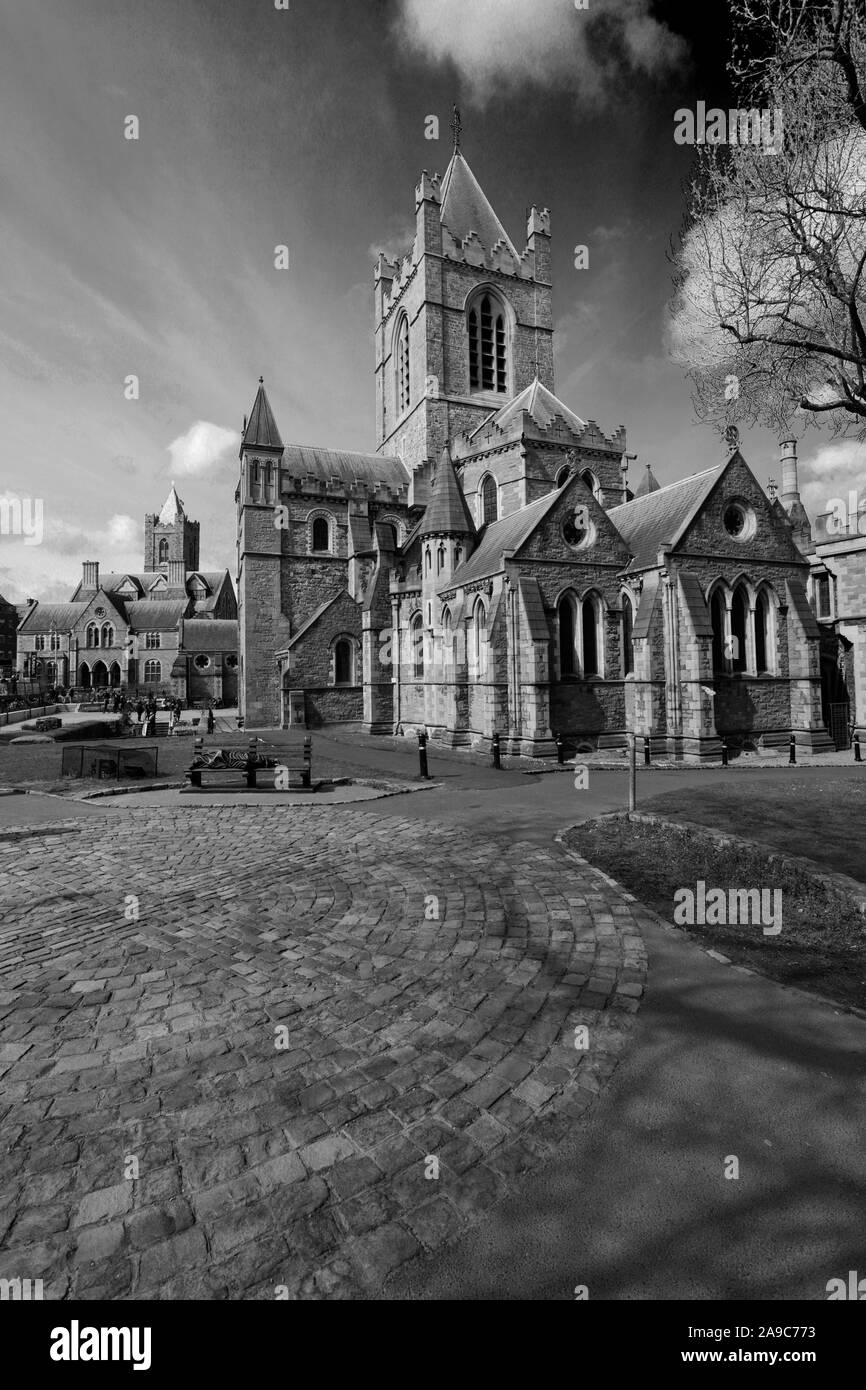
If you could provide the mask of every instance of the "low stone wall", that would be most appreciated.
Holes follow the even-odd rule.
[[[12,724],[21,723],[56,713],[68,712],[69,707],[61,704],[34,706],[29,708],[17,710],[6,713],[0,714],[0,728]]]

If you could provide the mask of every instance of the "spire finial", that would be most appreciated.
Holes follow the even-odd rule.
[[[262,375],[260,375],[259,380],[259,385],[263,385],[264,384]]]
[[[462,121],[459,109],[455,103],[452,112],[451,128],[453,136],[454,148],[455,153],[459,151],[460,147],[460,141],[462,130]]]

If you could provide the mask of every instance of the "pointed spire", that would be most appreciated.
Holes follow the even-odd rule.
[[[653,475],[650,464],[646,463],[646,472],[638,485],[634,493],[635,498],[646,496],[656,491],[660,490],[660,485]]]
[[[179,519],[185,519],[184,506],[176,491],[174,482],[172,481],[169,494],[162,508],[158,518],[159,524],[168,525]]]
[[[244,447],[283,450],[283,443],[264,386],[263,377],[260,376],[258,390],[248,422],[245,426],[242,443]]]
[[[519,261],[517,252],[503,225],[492,207],[457,145],[441,185],[441,206],[440,219],[457,242],[462,242],[471,232],[475,232],[482,246],[489,251],[501,240]]]
[[[456,474],[447,445],[443,450],[431,487],[429,498],[419,531],[419,536],[434,535],[475,535],[475,528]]]

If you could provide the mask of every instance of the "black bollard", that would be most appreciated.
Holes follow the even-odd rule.
[[[429,776],[427,758],[427,735],[426,731],[421,731],[418,736],[419,744],[419,755],[420,777],[428,780]]]
[[[796,765],[796,736],[792,733],[790,737],[789,758],[789,765]]]
[[[557,734],[556,739],[557,760],[559,765],[563,765],[565,761],[565,746],[561,734]]]
[[[493,765],[494,769],[501,769],[500,744],[500,736],[498,732],[494,732],[492,738],[492,747]]]
[[[651,765],[650,743],[650,738],[645,736],[643,741],[644,761],[644,765],[648,767]]]
[[[256,737],[251,737],[249,743],[246,764],[246,783],[248,788],[256,788],[257,784],[256,766],[257,752],[257,741]]]
[[[861,760],[861,750],[859,733],[855,732],[853,739],[854,761],[859,763]]]
[[[728,749],[726,739],[722,739],[722,767],[728,767]]]
[[[304,741],[303,762],[302,785],[307,788],[311,787],[312,749],[312,740],[311,736],[305,736]]]

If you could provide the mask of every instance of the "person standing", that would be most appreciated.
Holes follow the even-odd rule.
[[[209,705],[207,712],[207,731],[208,735],[212,735],[214,731],[214,715],[213,706]]]

